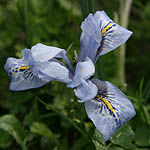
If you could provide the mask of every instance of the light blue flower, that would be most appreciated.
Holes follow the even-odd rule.
[[[69,66],[73,72],[73,68],[66,55],[66,51],[62,49],[50,46],[48,46],[41,44],[36,44],[31,49],[24,49],[22,52],[23,58],[19,59],[13,58],[8,58],[4,67],[8,74],[11,78],[10,86],[10,90],[15,91],[17,91],[40,87],[49,82],[52,80],[55,80],[60,81],[66,83],[70,82],[72,77],[72,72],[68,70],[66,66],[58,60],[56,59],[59,58],[63,58]]]
[[[90,14],[84,21],[81,26],[82,32],[80,39],[80,48],[79,53],[78,60],[72,81],[67,84],[68,87],[74,88],[75,95],[79,98],[78,102],[84,102],[86,111],[88,116],[92,121],[96,127],[104,137],[104,140],[108,140],[116,130],[133,117],[136,113],[132,104],[128,98],[113,84],[107,81],[103,81],[96,79],[89,80],[90,78],[95,72],[95,68],[94,64],[100,56],[105,54],[113,50],[122,44],[131,36],[132,32],[116,24],[108,17],[104,11],[97,11],[94,15]]]
[[[78,61],[84,61],[86,57],[89,57],[95,64],[96,62],[96,61],[100,55],[103,55],[113,50],[128,40],[128,39],[132,34],[132,32],[115,23],[108,17],[104,11],[98,11],[93,15],[94,14],[89,14],[87,18],[83,21],[81,25],[82,33],[80,39],[80,48],[79,52]]]

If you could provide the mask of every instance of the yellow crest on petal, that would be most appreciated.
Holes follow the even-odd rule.
[[[104,102],[113,113],[115,116],[116,114],[113,108],[109,102],[104,98],[100,97],[102,96],[97,95],[96,97]]]
[[[106,31],[114,24],[111,23],[107,25],[106,26],[101,32],[102,37]]]

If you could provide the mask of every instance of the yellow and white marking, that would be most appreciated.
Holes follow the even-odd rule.
[[[14,70],[13,72],[12,70],[12,74],[11,77],[12,77],[17,73],[15,71],[18,71],[22,69],[26,69],[27,70],[31,68],[28,66],[23,66],[21,67],[16,67]]]
[[[116,114],[113,108],[109,102],[104,98],[102,98],[102,97],[97,95],[96,97],[104,102],[113,113],[115,116]]]
[[[101,32],[102,37],[106,31],[114,24],[110,23],[111,24],[108,24]]]

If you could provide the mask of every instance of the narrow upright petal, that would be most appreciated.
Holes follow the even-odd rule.
[[[103,136],[105,140],[107,140],[111,137],[113,133],[125,123],[133,117],[134,117],[136,113],[132,104],[128,98],[114,85],[111,83],[107,81],[102,81],[97,79],[93,79],[92,82],[98,87],[98,91],[97,96],[93,99],[86,102],[85,103],[85,108],[88,116],[93,122],[96,127],[100,132]]]
[[[82,100],[78,100],[79,103],[80,101],[81,103],[89,100],[94,98],[97,94],[98,89],[96,85],[94,84],[89,80],[86,81],[82,80],[82,82],[79,86],[74,89],[75,95]]]
[[[87,18],[83,21],[81,25],[82,33],[80,39],[80,48],[78,58],[78,62],[81,61],[85,61],[85,58],[88,57],[93,61],[94,61],[97,53],[97,51],[100,46],[100,45],[102,38],[100,32],[100,24],[97,23],[92,14],[89,14]]]
[[[92,76],[95,72],[95,67],[92,61],[90,60],[92,59],[86,58],[86,61],[82,62],[78,62],[76,66],[76,70],[75,71],[74,76],[71,82],[67,84],[67,86],[73,88],[79,86],[81,84],[82,80],[86,80]]]

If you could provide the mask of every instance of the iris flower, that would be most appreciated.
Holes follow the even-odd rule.
[[[132,104],[128,98],[114,85],[108,81],[103,81],[96,79],[89,79],[95,73],[95,69],[94,64],[100,56],[105,54],[113,50],[125,42],[132,34],[132,32],[122,27],[115,23],[108,17],[104,11],[98,11],[94,14],[89,14],[87,18],[83,22],[81,26],[82,31],[80,39],[80,44],[81,44],[78,57],[78,61],[74,75],[73,80],[66,85],[69,87],[74,88],[75,95],[80,99],[79,102],[84,102],[85,108],[88,116],[92,121],[96,127],[104,137],[104,140],[108,140],[116,130],[133,117],[136,113]]]
[[[97,11],[94,15],[90,14],[83,22],[81,26],[82,31],[80,39],[80,48],[77,62],[75,71],[66,55],[66,50],[58,48],[41,44],[38,44],[32,47],[31,50],[25,48],[22,52],[23,58],[19,59],[12,58],[8,58],[5,65],[5,68],[11,78],[10,89],[16,91],[29,89],[33,88],[37,88],[44,85],[52,80],[60,81],[66,83],[68,88],[74,88],[75,95],[80,99],[79,102],[84,102],[85,108],[88,116],[103,136],[104,140],[108,140],[116,130],[129,120],[135,115],[135,111],[133,106],[129,99],[114,85],[107,81],[103,81],[96,79],[89,79],[94,75],[95,71],[95,67],[94,65],[99,57],[113,50],[122,44],[131,36],[132,32],[116,24],[108,17],[104,11]],[[66,61],[67,66],[61,62],[56,58],[62,58]]]
[[[71,81],[72,72],[68,70],[66,66],[56,58],[63,58],[69,66],[71,71],[73,69],[71,65],[71,64],[66,55],[66,51],[62,49],[50,46],[47,46],[39,43],[39,44],[34,45],[31,49],[24,49],[22,52],[23,57],[21,59],[11,58],[13,57],[8,58],[6,62],[4,67],[11,79],[10,86],[10,90],[15,91],[17,91],[40,87],[53,80],[61,81],[62,82],[67,83]]]

